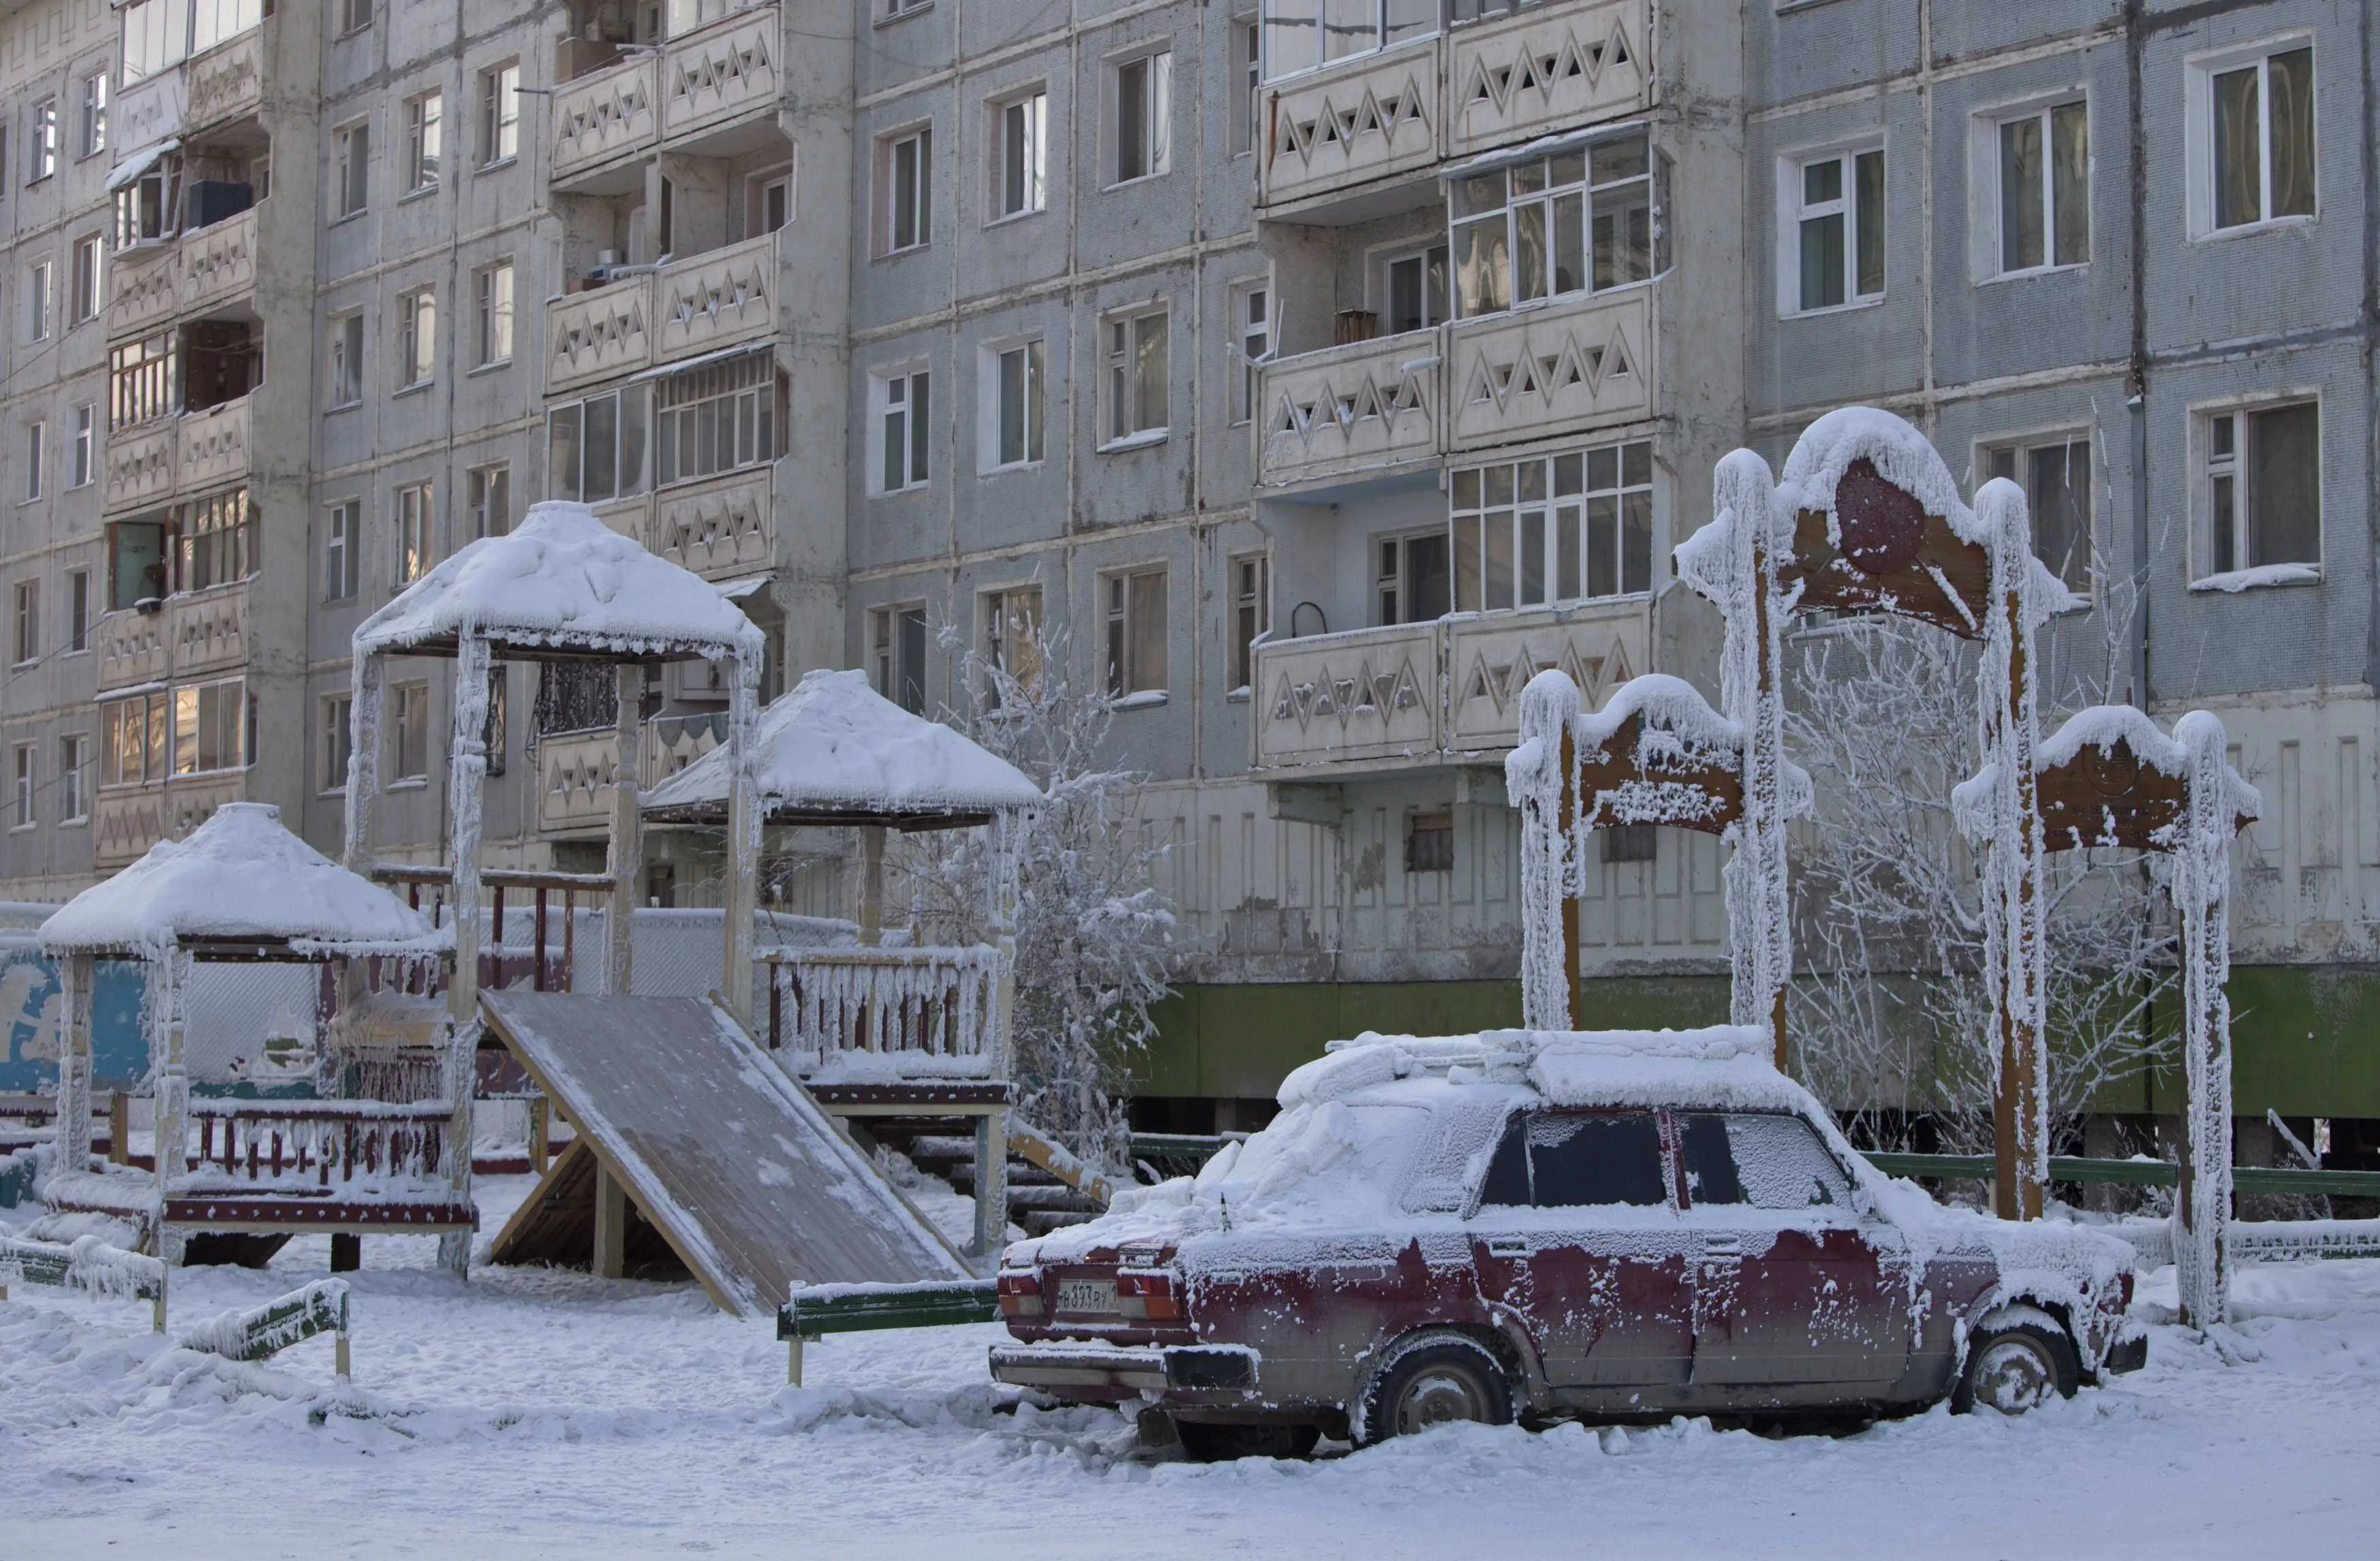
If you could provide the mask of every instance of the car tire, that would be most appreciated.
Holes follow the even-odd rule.
[[[2053,1392],[2059,1396],[2072,1398],[2080,1386],[2080,1366],[2072,1343],[2056,1319],[2034,1307],[2000,1308],[1978,1321],[1970,1337],[1966,1360],[1952,1397],[1953,1413],[1966,1413],[1981,1404],[2005,1415],[2020,1415],[2046,1402]]]
[[[1374,1443],[1424,1430],[1434,1424],[1461,1421],[1490,1424],[1510,1424],[1513,1411],[1511,1383],[1504,1364],[1491,1348],[1475,1337],[1451,1330],[1432,1330],[1400,1340],[1375,1377],[1366,1400],[1363,1425],[1365,1441]]]
[[[1192,1461],[1203,1463],[1223,1462],[1246,1457],[1300,1459],[1309,1456],[1320,1438],[1318,1426],[1273,1422],[1232,1424],[1177,1421],[1175,1428],[1184,1455]]]

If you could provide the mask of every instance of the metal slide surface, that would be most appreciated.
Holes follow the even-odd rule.
[[[482,1008],[492,1029],[564,1112],[650,1222],[659,1227],[722,1308],[738,1315],[769,1315],[801,1284],[924,1281],[969,1277],[964,1262],[837,1130],[831,1119],[722,1008],[704,1000],[505,992],[482,994]]]

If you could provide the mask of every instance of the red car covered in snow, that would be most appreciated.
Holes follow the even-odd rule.
[[[2014,1413],[2143,1360],[2146,1335],[2130,1321],[2131,1249],[2109,1236],[2070,1224],[2014,1224],[1941,1207],[1912,1184],[1886,1178],[1848,1145],[1815,1099],[1772,1067],[1764,1031],[1723,1028],[1693,1031],[1487,1034],[1446,1039],[1361,1037],[1290,1076],[1276,1121],[1190,1177],[1123,1193],[1102,1219],[1009,1248],[997,1286],[1014,1343],[992,1349],[993,1377],[1071,1401],[1140,1407],[1170,1416],[1191,1457],[1303,1454],[1324,1433],[1363,1444],[1442,1421],[1904,1412],[1948,1397]]]

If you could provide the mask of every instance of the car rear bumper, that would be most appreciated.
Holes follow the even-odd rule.
[[[1213,1346],[1126,1348],[1046,1344],[993,1347],[990,1352],[990,1375],[998,1383],[1038,1389],[1067,1400],[1114,1403],[1140,1399],[1185,1408],[1237,1403],[1257,1394],[1258,1360],[1254,1351],[1243,1347]]]

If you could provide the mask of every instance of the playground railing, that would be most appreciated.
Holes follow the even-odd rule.
[[[197,1165],[168,1184],[173,1193],[353,1194],[379,1188],[444,1187],[451,1168],[446,1164],[446,1136],[454,1107],[443,1100],[399,1104],[370,1101],[243,1101],[193,1103],[189,1112],[198,1140]]]
[[[767,1041],[771,1049],[788,1053],[787,1067],[804,1076],[847,1072],[869,1078],[998,1078],[1000,957],[993,946],[782,948],[759,955],[768,982]]]

